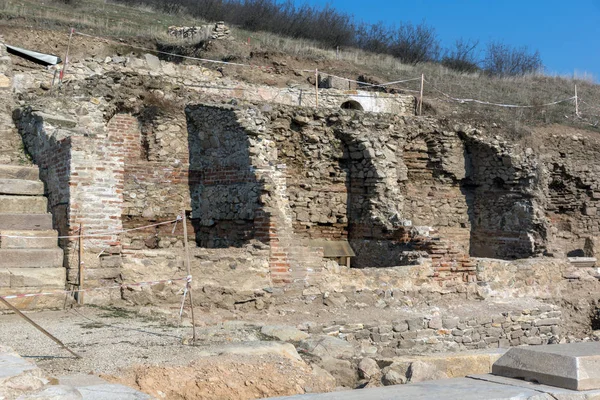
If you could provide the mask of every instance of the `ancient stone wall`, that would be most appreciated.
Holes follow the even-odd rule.
[[[544,177],[545,199],[545,213],[551,225],[551,230],[549,237],[551,251],[557,255],[581,256],[596,257],[600,259],[600,247],[597,242],[600,237],[600,183],[597,178],[600,174],[600,165],[589,160],[596,160],[600,155],[600,147],[595,140],[587,135],[581,133],[572,135],[554,135],[544,139],[544,153],[541,158],[545,171]],[[586,240],[588,244],[586,251]]]
[[[516,310],[501,313],[492,311],[486,316],[461,316],[429,315],[402,320],[386,321],[379,324],[364,324],[360,323],[316,325],[310,327],[311,333],[324,333],[328,335],[340,337],[359,346],[365,352],[384,357],[394,357],[400,355],[410,355],[444,351],[463,351],[492,348],[505,348],[522,345],[538,345],[559,342],[562,334],[561,327],[561,312],[559,307],[551,305],[541,305],[532,309]]]
[[[63,116],[34,112],[29,109],[25,109],[17,114],[16,120],[24,142],[34,161],[40,168],[40,175],[47,188],[49,208],[53,215],[54,225],[61,236],[77,236],[80,223],[84,226],[84,232],[92,232],[96,234],[85,239],[84,244],[87,254],[85,262],[90,271],[87,275],[89,281],[112,281],[119,278],[120,257],[112,255],[120,253],[120,242],[117,233],[122,229],[121,218],[123,182],[123,147],[120,139],[104,130],[104,124],[99,128],[90,123],[84,133],[75,129],[77,121]],[[70,281],[75,281],[77,272],[77,259],[71,256],[78,251],[76,238],[61,239],[61,246],[65,251],[65,261]],[[125,124],[115,122],[114,133],[128,129]]]

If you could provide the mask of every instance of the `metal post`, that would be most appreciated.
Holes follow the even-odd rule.
[[[77,296],[77,300],[78,304],[83,305],[83,301],[84,293],[83,291],[84,287],[84,265],[83,256],[84,252],[83,239],[83,226],[81,223],[79,226],[79,236],[78,240],[79,252],[79,264],[78,268],[79,278],[79,285],[78,289],[79,289]]]
[[[185,258],[188,277],[192,276],[191,275],[191,271],[189,251],[188,237],[187,224],[187,220],[185,210],[183,210],[182,213],[183,230],[184,234],[184,240]],[[191,311],[192,322],[193,334],[192,342],[196,342],[196,335],[195,322],[193,301],[191,284],[188,280],[186,283],[187,287],[187,291],[189,296]]]
[[[577,87],[575,83],[575,104],[576,116],[580,117],[579,116],[578,103],[578,100]]]
[[[418,115],[422,115],[422,108],[423,98],[424,80],[424,74],[422,74],[421,81],[420,95],[419,99],[418,110]]]
[[[316,107],[320,106],[319,105],[319,95],[318,91],[319,83],[319,78],[318,69],[315,69],[315,89]]]

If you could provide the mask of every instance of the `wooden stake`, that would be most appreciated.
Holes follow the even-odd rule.
[[[576,116],[579,116],[578,104],[578,100],[577,87],[575,83],[575,104]]]
[[[79,226],[79,236],[78,240],[79,252],[79,264],[78,268],[79,278],[79,285],[78,289],[79,289],[77,297],[78,304],[83,305],[83,299],[84,295],[83,291],[84,287],[84,267],[83,254],[84,250],[83,241],[83,226],[81,223]]]
[[[187,275],[191,277],[191,271],[189,251],[188,236],[187,226],[187,222],[185,210],[182,210],[182,217],[184,236],[184,244],[186,265],[187,271]],[[190,282],[186,282],[187,288],[187,292],[189,296],[191,311],[192,322],[193,334],[192,342],[196,342],[196,335],[195,322],[193,302],[192,292],[192,288]]]
[[[315,89],[316,107],[320,106],[319,105],[319,95],[318,91],[319,83],[319,78],[318,69],[316,69],[315,72]]]
[[[420,95],[418,105],[418,115],[422,115],[422,108],[423,98],[424,80],[424,74],[422,74],[421,81]]]
[[[70,353],[77,358],[82,358],[81,356],[74,352],[58,339],[52,335],[24,314],[14,306],[6,300],[0,296],[0,302],[1,302],[18,315],[32,325],[41,332],[58,344],[62,348],[66,350]]]
[[[69,38],[68,45],[64,62],[64,65],[62,69],[60,75],[59,80],[62,84],[62,81],[66,72],[68,64],[68,60],[70,47],[72,38],[74,32],[74,28],[71,28]]]

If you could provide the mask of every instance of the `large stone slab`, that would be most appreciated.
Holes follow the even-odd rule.
[[[13,298],[8,300],[11,304],[20,310],[28,311],[48,309],[64,309],[65,304],[69,304],[72,300],[72,297],[68,294],[57,294],[29,297]],[[27,288],[0,288],[0,296],[5,296],[16,295],[26,293],[45,293],[52,292],[65,288],[49,287],[31,287]],[[10,310],[4,305],[0,304],[0,314]],[[88,302],[88,297],[86,297],[86,302]]]
[[[44,386],[46,382],[40,369],[32,362],[22,358],[10,348],[0,345],[0,399],[9,398],[15,398],[26,392],[38,390]]]
[[[53,249],[0,249],[0,269],[5,268],[55,268],[62,267],[63,263],[63,250],[59,248]]]
[[[567,344],[512,348],[492,366],[492,373],[503,377],[516,378],[552,386],[574,390],[593,390],[600,389],[600,342],[585,342],[583,343],[571,343]]]
[[[359,400],[400,400],[404,399],[417,400],[517,400],[532,399],[538,400],[552,399],[548,397],[543,397],[541,393],[534,390],[465,378],[458,378],[403,385],[399,385],[348,391],[317,394],[310,394],[272,398],[271,400]]]
[[[54,230],[38,231],[0,231],[0,249],[50,249],[58,247],[58,232]]]
[[[44,184],[40,181],[27,180],[17,179],[0,179],[0,194],[11,195],[21,195],[36,196],[40,196],[44,194]]]
[[[30,167],[7,165],[0,165],[0,179],[14,179],[35,180],[39,180],[39,171],[37,167]]]
[[[583,268],[592,268],[596,266],[597,260],[595,257],[569,257],[568,259],[571,264],[576,267]]]
[[[83,400],[110,400],[114,399],[125,400],[140,400],[153,399],[153,397],[129,387],[118,384],[112,384],[94,375],[72,375],[58,378],[60,384],[69,387],[75,388],[80,393]]]
[[[42,196],[29,196],[7,195],[0,195],[0,213],[43,213],[47,212],[47,198]]]
[[[48,213],[40,214],[29,214],[7,213],[0,213],[0,230],[49,230],[53,229],[52,224],[52,215]]]
[[[14,289],[21,288],[30,288],[49,287],[64,288],[66,283],[66,269],[63,267],[57,267],[55,268],[20,268],[0,269],[0,288],[4,280],[3,277],[7,273],[9,277],[9,287]]]
[[[447,379],[417,383],[347,391],[317,394],[310,394],[271,398],[271,400],[398,400],[404,399],[417,400],[585,400],[600,399],[600,390],[584,391],[577,391],[530,383],[518,380],[494,376],[490,374],[464,378]]]

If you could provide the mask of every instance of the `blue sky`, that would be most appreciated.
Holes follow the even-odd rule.
[[[295,0],[299,4],[306,3],[322,6],[329,4],[337,9],[354,15],[356,19],[372,23],[381,21],[391,24],[406,21],[417,23],[424,21],[435,28],[444,45],[450,45],[460,37],[478,39],[482,49],[489,40],[500,40],[512,45],[519,46],[524,45],[533,50],[539,50],[547,72],[551,74],[572,75],[575,71],[579,75],[587,72],[600,81],[600,0],[548,0],[544,1],[536,0],[413,0],[409,1],[393,0]]]

